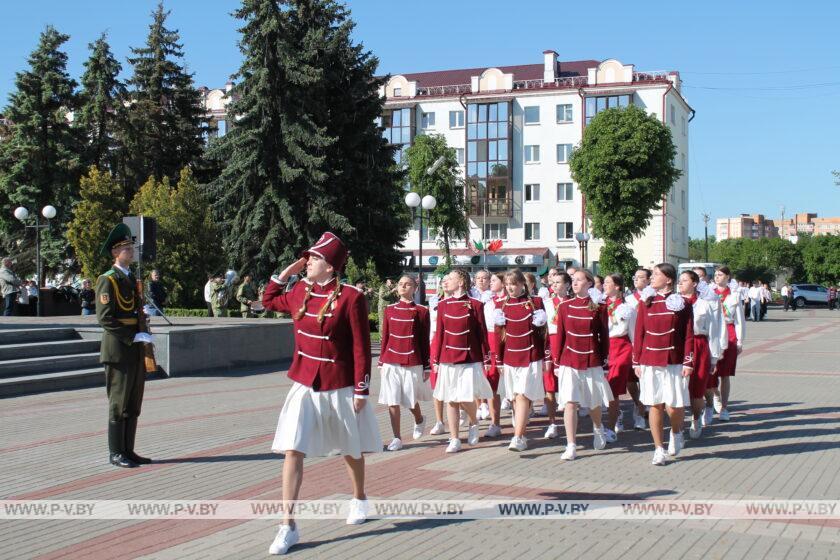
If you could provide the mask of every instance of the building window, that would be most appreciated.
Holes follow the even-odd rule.
[[[468,104],[466,118],[466,130],[467,142],[466,159],[467,163],[466,176],[468,188],[469,206],[469,215],[511,216],[513,209],[511,185],[512,147],[510,140],[511,132],[510,102]]]
[[[432,242],[436,240],[436,235],[434,231],[425,224],[421,232],[421,237],[423,242]]]
[[[585,108],[586,114],[585,121],[587,125],[595,115],[606,109],[621,108],[626,107],[632,104],[632,95],[621,95],[619,96],[613,96],[591,97],[586,98]]]
[[[457,163],[460,165],[464,165],[464,148],[455,148]]]
[[[681,170],[685,172],[686,170],[687,172],[686,157],[684,153],[683,152],[681,155]]]
[[[574,230],[572,222],[557,222],[557,240],[568,240],[574,238]]]
[[[485,239],[496,239],[507,240],[507,224],[485,224]]]
[[[573,144],[557,144],[557,163],[568,163],[573,149]]]
[[[567,123],[573,121],[573,108],[572,104],[558,104],[556,107],[556,119],[557,123]]]
[[[687,132],[687,122],[685,116],[681,117],[682,133],[683,136],[686,136]]]
[[[670,104],[670,120],[671,124],[676,124],[676,117],[675,106],[672,104]]]
[[[222,137],[226,134],[227,130],[227,125],[226,120],[222,119],[217,121],[217,135],[218,137]]]
[[[431,128],[435,128],[435,113],[427,113],[423,112],[421,119],[421,127],[424,129]]]
[[[524,107],[524,122],[526,125],[531,124],[539,124],[540,120],[540,110],[539,106],[530,106],[528,107]]]
[[[675,201],[675,187],[672,187],[670,191],[670,201],[673,202]]]
[[[401,90],[401,88],[396,87],[394,88],[393,89],[393,96],[395,97],[399,97],[402,95]]]
[[[681,190],[681,205],[683,210],[687,209],[686,208],[686,192],[683,188],[683,190]]]
[[[684,226],[681,227],[682,235],[682,241],[685,242],[687,241],[687,236],[686,227]]]
[[[449,111],[449,125],[450,129],[463,128],[464,126],[464,111]]]
[[[413,118],[413,108],[401,108],[403,109],[385,110],[380,121],[383,128],[382,134],[388,143],[397,146],[397,150],[394,156],[397,165],[401,165],[405,160],[405,151],[411,144],[414,131]]]
[[[527,241],[540,240],[540,223],[525,223],[525,240]]]
[[[525,194],[525,201],[540,201],[540,184],[527,184],[524,186]]]
[[[557,183],[557,201],[562,202],[573,201],[573,183]]]
[[[539,163],[540,159],[540,149],[539,145],[525,145],[525,163]]]
[[[677,241],[677,227],[675,223],[673,223],[671,229],[671,237],[672,241]]]

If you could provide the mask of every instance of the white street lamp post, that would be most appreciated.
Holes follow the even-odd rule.
[[[412,221],[416,216],[416,212],[419,206],[419,236],[418,267],[418,291],[419,297],[414,298],[421,304],[425,303],[425,285],[422,275],[423,226],[423,210],[429,212],[435,208],[437,202],[434,196],[428,195],[421,198],[416,192],[409,192],[405,197],[405,202],[412,212]],[[434,171],[435,164],[439,167],[439,162],[443,163],[441,158],[426,172],[430,174]]]
[[[580,254],[581,266],[586,269],[587,266],[587,245],[589,240],[591,239],[591,235],[587,231],[582,231],[575,234],[575,238],[578,242],[580,246]]]
[[[35,228],[36,232],[36,285],[38,290],[38,294],[36,308],[36,316],[41,317],[41,304],[42,272],[40,250],[40,230],[49,227],[49,220],[53,219],[56,215],[57,211],[55,207],[51,205],[47,205],[42,208],[41,214],[48,222],[41,224],[38,212],[34,214],[35,221],[35,225],[25,225],[26,228]],[[21,206],[14,210],[14,216],[23,223],[29,218],[30,214],[27,208]]]

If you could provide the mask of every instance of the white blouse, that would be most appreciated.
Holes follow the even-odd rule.
[[[728,335],[725,322],[719,301],[712,301],[698,298],[693,305],[693,326],[694,334],[706,336],[708,339],[711,356],[714,362],[723,355],[723,351],[728,347]]]

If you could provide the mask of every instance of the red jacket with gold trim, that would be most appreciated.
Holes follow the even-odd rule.
[[[383,314],[381,338],[381,351],[378,364],[391,364],[409,367],[421,365],[425,368],[429,368],[430,346],[430,322],[429,311],[427,307],[410,302],[400,301],[386,307]]]
[[[323,285],[304,279],[299,282],[288,292],[284,293],[285,286],[273,278],[266,288],[262,301],[266,309],[295,315],[304,305],[307,289],[311,289],[310,297],[305,306],[305,313],[302,318],[294,320],[294,349],[293,360],[288,373],[290,379],[319,391],[333,390],[352,386],[357,395],[368,395],[371,364],[370,333],[367,301],[363,294],[352,286],[342,283],[340,293],[326,313],[323,323],[318,323],[317,316],[331,294],[339,285],[335,278]]]
[[[580,370],[595,367],[602,367],[608,356],[609,348],[609,337],[608,316],[606,306],[598,305],[594,310],[590,308],[591,299],[587,297],[576,297],[567,300],[560,304],[558,311],[558,326],[556,335],[556,342],[553,346],[553,359],[556,366],[565,366]]]
[[[533,323],[534,315],[537,310],[545,312],[542,299],[524,296],[520,297],[495,300],[496,310],[501,310],[505,318],[505,323],[503,327],[495,326],[497,340],[499,341],[497,362],[514,367],[526,367],[531,363],[545,359],[545,340],[543,334],[546,326],[536,327]],[[504,340],[500,337],[504,331]]]
[[[666,297],[672,294],[658,294],[653,298],[651,306],[641,302],[638,307],[633,344],[633,364],[652,366],[682,365],[691,368],[694,364],[694,355],[693,311],[691,305],[686,302],[680,311],[671,311],[666,304]]]
[[[437,310],[437,322],[434,340],[432,344],[433,352],[431,362],[435,365],[440,363],[453,364],[484,362],[489,364],[489,346],[486,326],[482,302],[466,295],[459,297],[450,297],[440,301]]]

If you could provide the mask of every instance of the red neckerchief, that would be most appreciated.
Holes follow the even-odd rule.
[[[624,301],[620,298],[608,298],[607,310],[610,318],[612,318],[614,314],[616,307]]]
[[[635,291],[633,294],[633,295],[639,304],[640,303],[642,302],[641,293],[640,291]]]
[[[722,290],[718,287],[715,288],[715,292],[720,296],[721,306],[723,310],[724,314],[726,318],[732,318],[729,311],[724,303],[725,299],[732,293],[728,285]]]
[[[686,298],[685,298],[689,304],[693,306],[698,299],[698,296],[696,292],[691,296]]]

